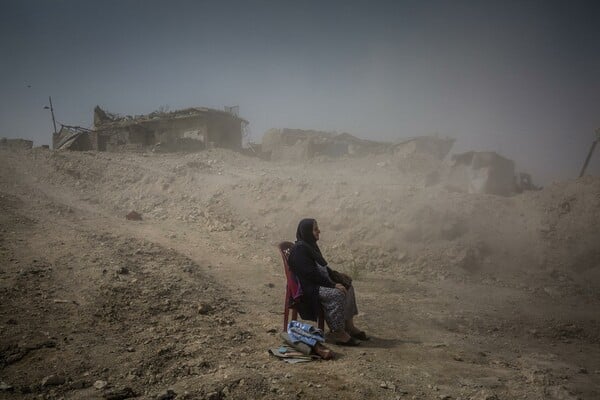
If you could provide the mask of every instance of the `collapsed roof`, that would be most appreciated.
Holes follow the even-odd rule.
[[[228,111],[219,110],[205,107],[192,107],[180,110],[170,111],[162,111],[158,110],[145,115],[124,116],[106,111],[97,105],[94,109],[94,125],[96,128],[104,126],[110,126],[119,125],[124,126],[137,123],[159,119],[167,120],[171,119],[188,118],[200,116],[209,114],[225,116],[229,118],[234,118],[247,125],[248,121]]]
[[[89,150],[91,146],[89,139],[89,135],[92,131],[83,127],[75,126],[61,125],[60,131],[53,135],[53,148],[56,149],[85,150]]]

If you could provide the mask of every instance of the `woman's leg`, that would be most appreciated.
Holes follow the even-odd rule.
[[[339,290],[334,288],[320,287],[319,290],[319,298],[324,310],[325,319],[332,332],[333,339],[336,341],[340,341],[345,342],[351,339],[350,335],[345,330],[345,317],[344,313],[345,309],[345,302],[346,302],[344,293]]]
[[[358,311],[356,303],[354,288],[352,286],[348,289],[345,301],[344,311],[345,323],[345,331],[351,335],[357,334],[362,331],[358,328],[354,326],[353,317],[358,314]]]
[[[346,321],[351,320],[354,316],[358,314],[358,311],[356,303],[355,294],[353,286],[350,286],[345,297],[344,312],[344,318]]]
[[[345,322],[345,317],[344,313],[345,299],[344,293],[337,289],[325,287],[319,287],[319,299],[324,311],[325,319],[331,330],[335,332],[342,330],[344,330]]]

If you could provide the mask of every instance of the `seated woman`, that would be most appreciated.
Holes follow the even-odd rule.
[[[319,240],[320,231],[316,219],[304,219],[299,222],[296,235],[297,240],[291,250],[288,261],[291,270],[298,277],[303,294],[302,301],[296,306],[301,318],[308,320],[316,320],[322,306],[326,321],[332,332],[332,336],[337,345],[355,346],[361,343],[355,339],[368,340],[366,333],[354,326],[353,317],[358,314],[353,287],[351,285],[351,279],[347,275],[331,270],[327,265],[316,242]]]

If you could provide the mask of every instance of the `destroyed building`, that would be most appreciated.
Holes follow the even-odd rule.
[[[516,191],[515,180],[515,162],[494,152],[482,152],[470,151],[460,154],[456,154],[452,156],[452,164],[448,179],[450,183],[448,186],[460,191],[464,191],[469,193],[490,194],[505,196],[513,195]]]
[[[402,156],[408,156],[416,154],[426,154],[437,160],[442,160],[447,156],[455,142],[455,138],[441,138],[437,136],[421,136],[408,139],[394,145],[394,154]]]
[[[33,145],[33,141],[22,139],[18,139],[0,138],[0,148],[12,150],[25,150],[32,149]]]
[[[93,135],[93,131],[80,127],[74,126],[62,125],[60,131],[53,134],[52,147],[57,150],[62,149],[81,151],[91,150],[92,148],[91,139]]]
[[[375,153],[382,153],[386,152],[389,144],[357,138],[347,133],[339,133],[310,130],[284,128],[282,129],[271,129],[264,134],[261,145],[261,150],[267,159],[276,160],[302,160],[320,156],[338,157],[348,155],[357,155]]]
[[[248,122],[229,110],[224,111],[207,108],[191,108],[169,112],[155,112],[145,115],[132,117],[128,116],[123,117],[107,112],[97,105],[94,110],[94,128],[90,130],[80,127],[62,126],[60,132],[53,134],[53,149],[112,151],[144,151],[148,150],[169,152],[174,151],[196,151],[208,148],[218,147],[238,150],[242,149],[242,140],[244,129]]]
[[[268,159],[275,160],[292,159],[299,160],[308,159],[318,156],[338,157],[343,156],[356,156],[372,154],[392,153],[405,156],[417,153],[429,155],[440,160],[446,156],[454,143],[454,139],[448,138],[440,138],[433,136],[426,136],[413,138],[397,143],[380,142],[358,138],[348,133],[341,133],[283,128],[285,129],[271,129],[265,133],[262,140],[261,149]]]

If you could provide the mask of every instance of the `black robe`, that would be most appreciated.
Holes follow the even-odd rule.
[[[312,230],[315,220],[313,219],[303,219],[299,224],[296,236],[297,240],[291,250],[288,261],[291,271],[298,277],[303,294],[301,301],[297,303],[296,307],[302,319],[316,321],[320,313],[321,307],[319,300],[319,286],[334,288],[336,284],[330,279],[322,275],[317,267],[317,263],[327,267],[327,263],[321,254],[320,250],[316,243]]]

